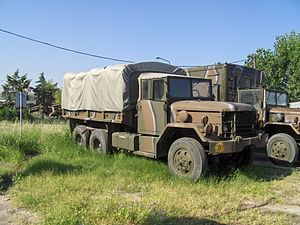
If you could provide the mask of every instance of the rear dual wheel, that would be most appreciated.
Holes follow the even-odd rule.
[[[96,129],[92,131],[89,142],[89,145],[92,150],[94,150],[94,152],[99,153],[107,154],[110,153],[108,146],[108,136],[105,130],[101,129]]]
[[[192,138],[180,138],[174,142],[171,146],[169,150],[168,157],[168,165],[171,172],[175,175],[182,177],[186,177],[196,181],[208,171],[208,162],[206,154],[201,144],[196,140]]]
[[[95,129],[91,132],[86,126],[82,125],[77,125],[79,126],[76,126],[73,132],[73,135],[75,142],[84,147],[90,147],[94,152],[107,154],[109,153],[108,142],[108,136],[105,130],[103,129]]]
[[[78,125],[74,128],[73,133],[73,137],[76,143],[77,143],[81,146],[84,147],[88,147],[89,139],[90,135],[90,131],[83,125]]]

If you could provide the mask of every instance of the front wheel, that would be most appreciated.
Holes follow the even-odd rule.
[[[281,166],[291,166],[294,164],[298,157],[299,151],[296,141],[289,135],[284,133],[278,133],[280,134],[273,135],[269,140],[267,144],[267,152],[268,156],[272,162],[273,164]]]
[[[192,138],[180,138],[174,142],[171,146],[169,150],[168,157],[168,165],[171,172],[176,175],[182,177],[187,177],[195,181],[196,181],[208,171],[208,162],[206,154],[202,146],[199,142]]]

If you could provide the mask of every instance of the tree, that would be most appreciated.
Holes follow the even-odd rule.
[[[293,31],[291,33],[276,37],[276,40],[274,44],[274,50],[260,48],[256,50],[256,53],[248,55],[246,65],[251,67],[253,63],[254,55],[256,59],[256,67],[257,69],[265,71],[267,80],[267,87],[270,89],[285,91],[289,94],[291,100],[300,100],[300,34]]]
[[[31,81],[27,78],[27,74],[25,74],[21,76],[19,74],[19,70],[18,70],[12,75],[7,75],[7,80],[3,86],[2,84],[3,90],[3,94],[6,98],[9,103],[12,103],[14,99],[17,92],[21,92],[26,90],[29,86]]]
[[[62,93],[62,89],[58,88],[55,94],[55,104],[60,106],[61,104],[61,102],[62,98],[61,100],[62,96],[61,97]]]
[[[35,94],[37,98],[37,104],[42,106],[42,117],[44,117],[44,114],[49,114],[49,106],[51,106],[55,101],[55,95],[58,90],[57,85],[57,83],[54,83],[50,80],[47,81],[45,78],[44,73],[41,73],[37,82],[36,81],[37,84],[35,88],[34,89]]]

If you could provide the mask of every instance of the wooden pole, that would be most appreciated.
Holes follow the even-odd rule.
[[[253,54],[253,68],[256,69],[256,54]]]

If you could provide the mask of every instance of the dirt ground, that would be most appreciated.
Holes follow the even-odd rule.
[[[38,216],[34,213],[27,210],[23,208],[16,208],[12,206],[10,198],[4,195],[0,195],[0,225],[19,225],[30,224],[34,225],[35,224],[39,224],[39,220]]]

